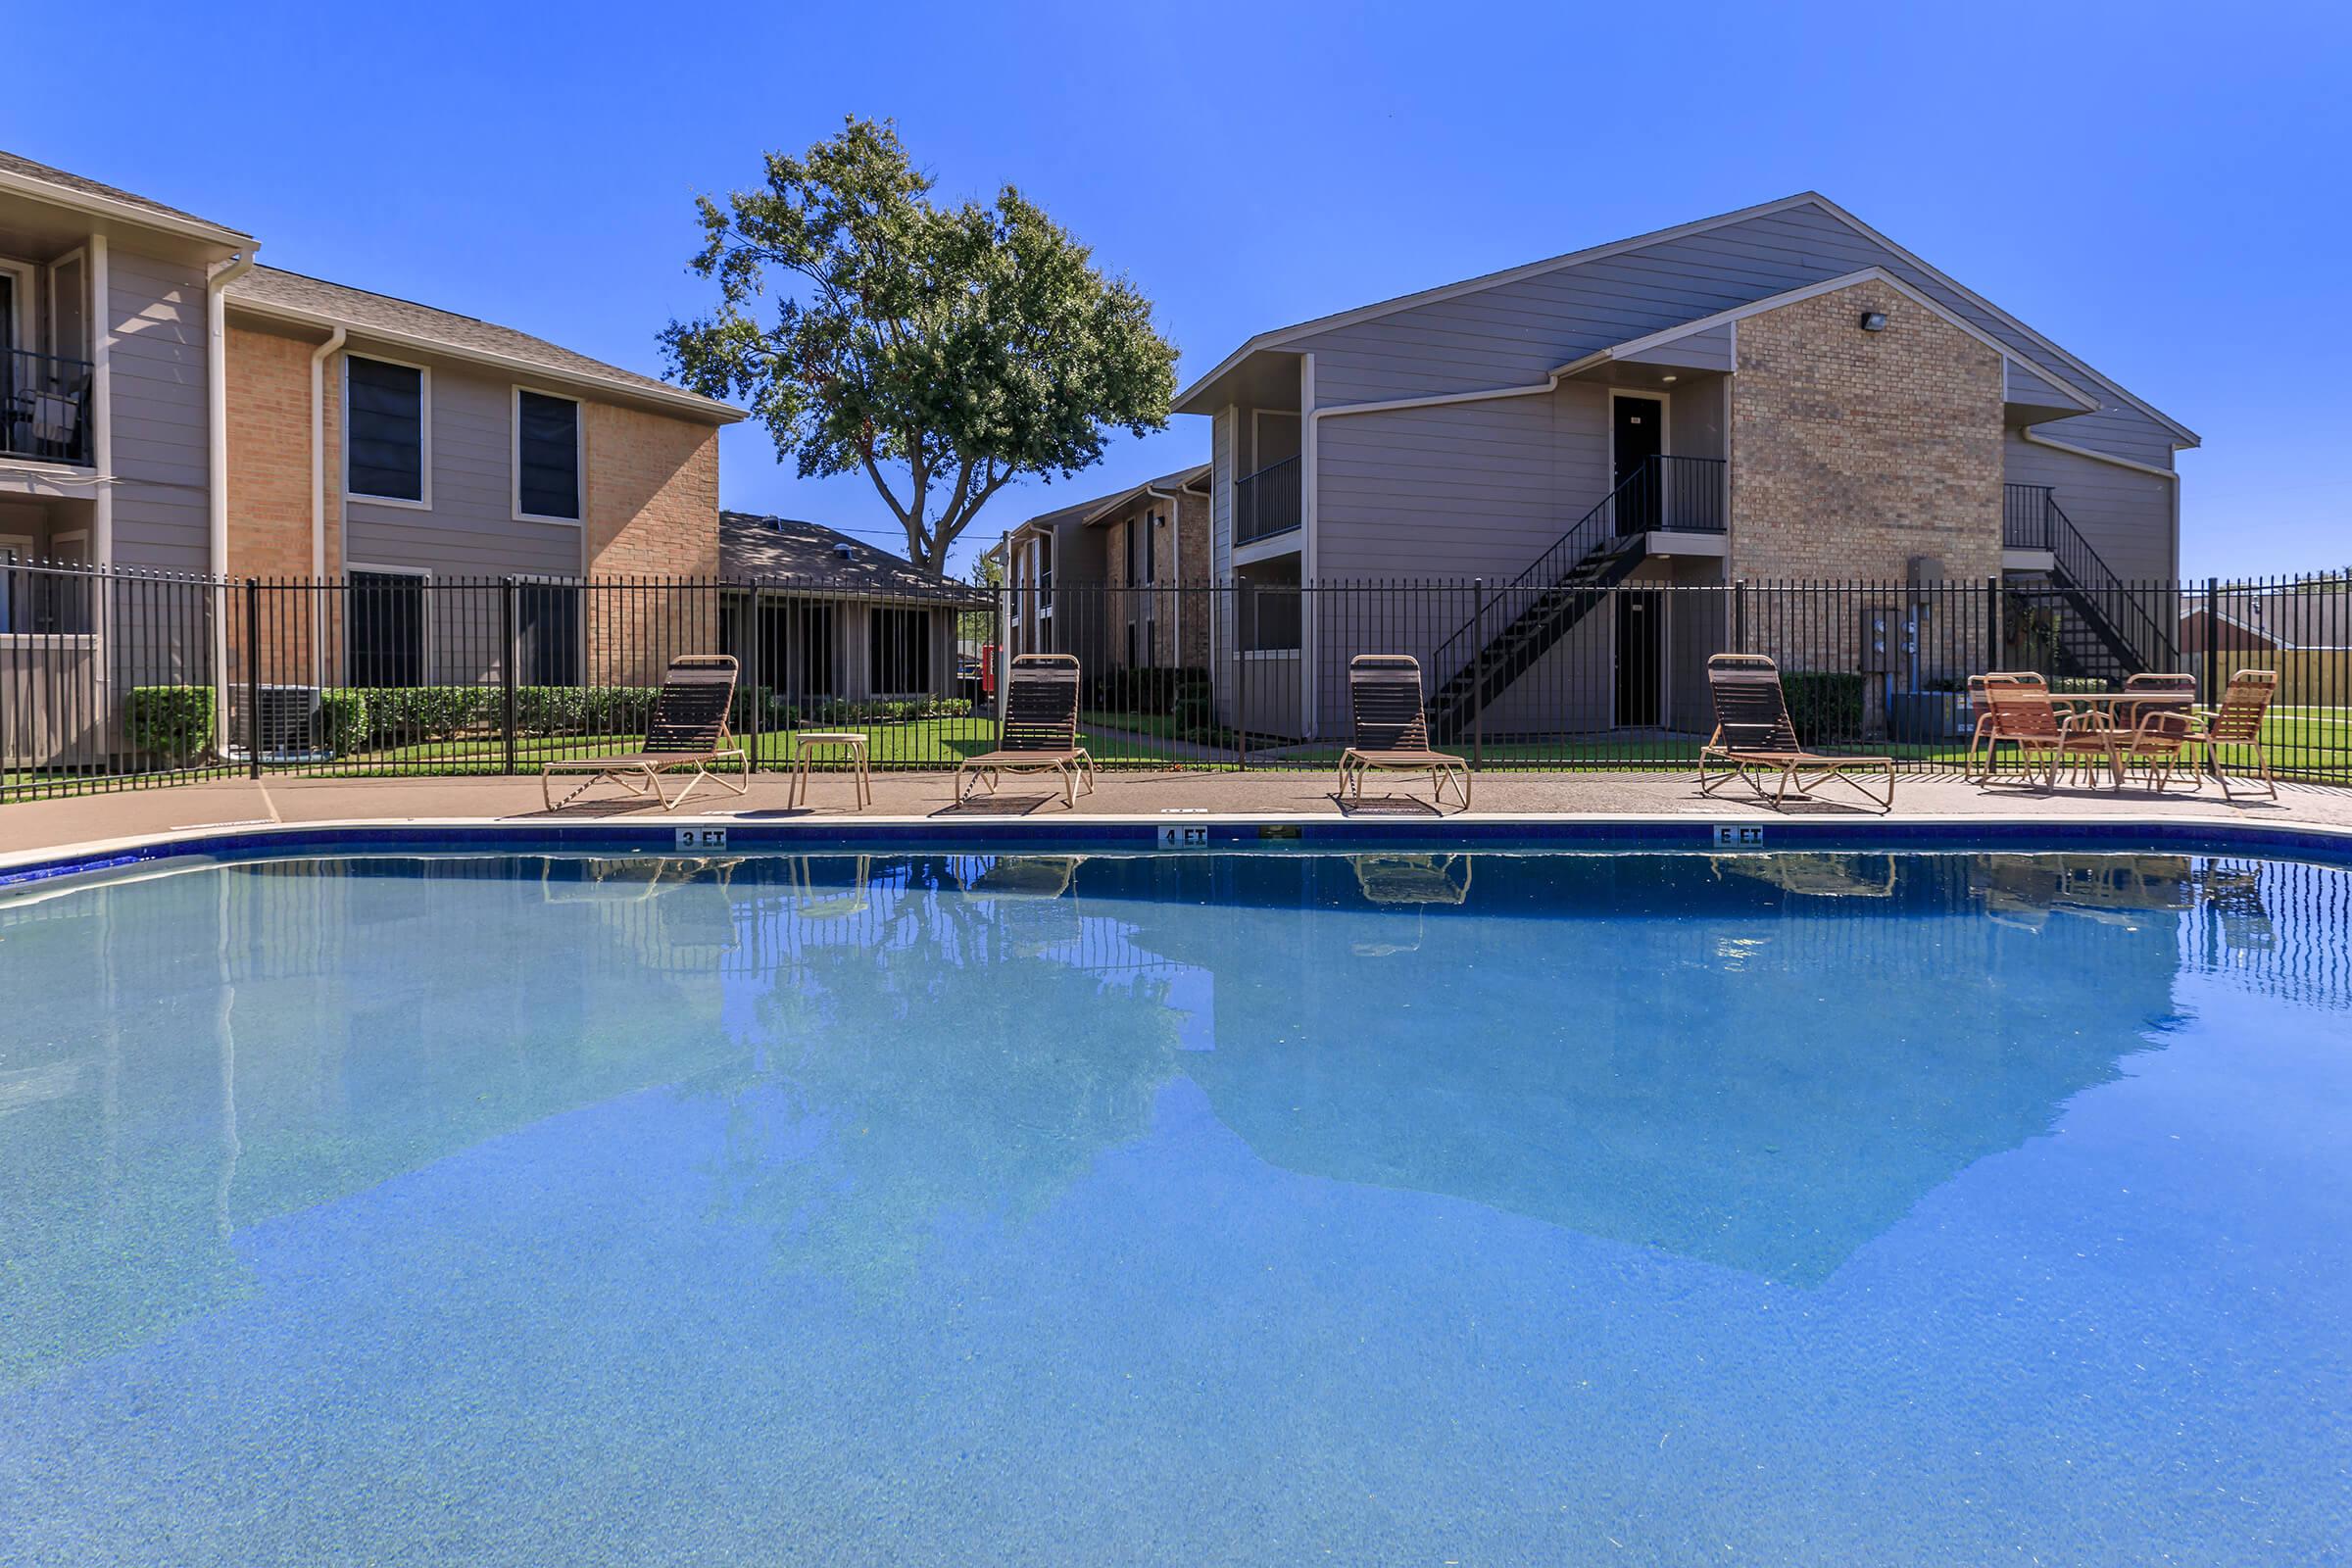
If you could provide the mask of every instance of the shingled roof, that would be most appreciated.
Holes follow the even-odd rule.
[[[252,237],[245,232],[119,188],[8,152],[0,151],[0,173],[51,187],[68,196],[78,196],[121,205],[161,218],[213,229],[222,235],[249,241]]]
[[[806,520],[723,511],[719,514],[721,573],[730,579],[750,581],[794,580],[794,586],[835,588],[845,595],[949,603],[983,608],[995,602],[989,591],[927,571],[904,558],[827,526]]]
[[[725,423],[744,418],[742,411],[649,376],[601,362],[534,336],[465,315],[259,265],[226,287],[232,307],[318,323],[330,323],[428,350],[440,349],[462,358],[490,361],[567,382],[637,395]]]

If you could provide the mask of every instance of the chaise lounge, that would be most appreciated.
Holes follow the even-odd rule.
[[[957,803],[968,800],[967,775],[994,794],[1003,774],[1053,773],[1061,778],[1066,806],[1074,808],[1078,784],[1082,779],[1090,795],[1094,788],[1094,764],[1087,751],[1077,743],[1082,666],[1074,656],[1062,654],[1026,654],[1012,658],[1004,698],[1004,715],[997,749],[959,762],[955,778]]]
[[[1442,808],[1446,785],[1452,784],[1462,810],[1470,806],[1470,768],[1463,758],[1430,749],[1419,662],[1412,656],[1366,654],[1351,659],[1348,673],[1354,743],[1344,752],[1339,770],[1341,799],[1360,801],[1365,774],[1376,771],[1426,774],[1432,783],[1434,807]]]
[[[634,796],[659,800],[664,811],[677,808],[707,778],[740,797],[750,789],[749,754],[730,737],[728,722],[737,676],[737,660],[726,655],[689,655],[671,660],[650,715],[645,743],[637,752],[548,761],[542,768],[543,800],[550,811],[571,804],[600,782],[614,782]],[[587,774],[580,784],[559,802],[552,797],[552,779],[559,774]],[[693,771],[675,797],[664,795],[661,780],[674,769]],[[713,763],[737,763],[741,778],[734,782],[711,770]]]
[[[1885,812],[1891,809],[1895,786],[1894,759],[1884,756],[1837,756],[1807,751],[1796,734],[1786,702],[1777,663],[1767,655],[1722,653],[1709,657],[1707,674],[1717,719],[1715,730],[1699,754],[1700,795],[1708,796],[1736,777],[1776,809],[1784,808],[1790,791],[1807,798],[1824,783],[1838,782],[1852,789]],[[1884,793],[1854,776],[1855,772],[1883,774]],[[1768,790],[1756,775],[1777,778],[1777,788]],[[1722,764],[1730,770],[1710,774],[1710,763]]]

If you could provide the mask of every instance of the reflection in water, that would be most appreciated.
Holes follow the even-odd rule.
[[[2320,1309],[2342,1279],[2341,1103],[2352,879],[2308,865],[2169,857],[1284,855],[375,859],[240,864],[0,904],[0,1558],[294,1561],[323,1539],[362,1558],[423,1555],[421,1518],[471,1560],[647,1560],[662,1535],[818,1560],[906,1560],[925,1542],[1016,1560],[1439,1557],[1510,1560],[1697,1561],[1738,1537],[1751,1560],[1986,1561],[2029,1538],[2052,1560],[2141,1560],[2154,1533],[2183,1561],[2281,1560],[2268,1543],[2340,1540],[2340,1424],[2308,1394],[2340,1379],[2344,1342]],[[374,1487],[417,1476],[415,1508],[382,1509]],[[260,1514],[290,1522],[286,1550],[255,1548]]]
[[[2151,856],[1478,857],[1376,856],[607,858],[466,859],[253,863],[0,906],[0,952],[31,1031],[0,1069],[0,1219],[14,1250],[5,1380],[148,1337],[251,1289],[228,1240],[239,1227],[344,1197],[542,1118],[658,1085],[725,1105],[716,1203],[775,1236],[779,1262],[884,1289],[912,1271],[943,1217],[1018,1222],[1150,1126],[1154,1096],[1181,1072],[1262,1159],[1309,1176],[1435,1193],[1777,1278],[1816,1282],[1969,1163],[2045,1132],[2068,1100],[2165,1037],[2180,970],[2332,1006],[2347,1000],[2344,875],[2309,866]]]

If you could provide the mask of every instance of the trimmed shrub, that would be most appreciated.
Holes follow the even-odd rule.
[[[1169,712],[1182,698],[1207,695],[1211,686],[1207,670],[1192,666],[1137,666],[1109,669],[1091,678],[1087,706],[1102,710]]]
[[[370,747],[397,746],[449,739],[468,728],[496,718],[499,689],[469,686],[354,687],[363,704]]]
[[[1865,676],[1859,673],[1794,671],[1785,672],[1782,678],[1789,714],[1800,740],[1809,746],[1861,738],[1863,727]]]
[[[363,693],[351,690],[328,690],[320,693],[318,722],[320,744],[334,757],[347,757],[365,749],[368,743],[368,705]]]
[[[129,690],[123,707],[126,737],[136,751],[159,759],[169,767],[182,767],[210,752],[216,717],[216,696],[209,686],[141,686]]]

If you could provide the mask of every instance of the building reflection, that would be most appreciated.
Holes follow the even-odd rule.
[[[251,863],[0,904],[0,964],[10,978],[72,973],[74,987],[11,985],[16,1035],[0,1077],[0,1222],[13,1264],[0,1280],[0,1387],[163,1334],[252,1290],[234,1241],[242,1228],[341,1200],[562,1114],[661,1088],[711,1128],[712,1211],[771,1237],[778,1264],[887,1294],[920,1268],[944,1223],[1020,1225],[1085,1179],[1106,1153],[1149,1138],[1161,1094],[1182,1078],[1258,1158],[1298,1174],[1433,1195],[1799,1284],[1821,1280],[1961,1169],[2048,1132],[2068,1101],[2163,1040],[2193,981],[2339,1011],[2352,1007],[2352,879],[2309,864],[2165,857],[1292,855],[471,859]]]

